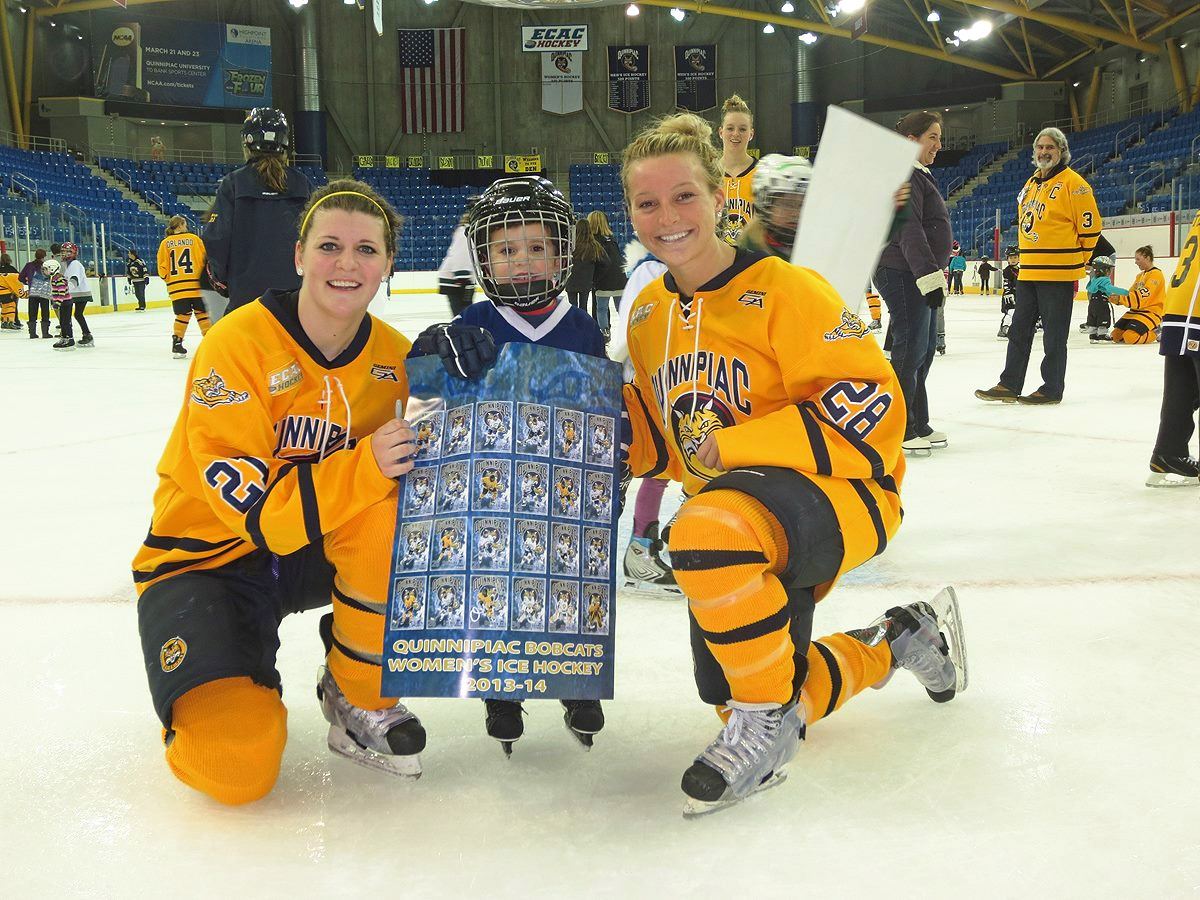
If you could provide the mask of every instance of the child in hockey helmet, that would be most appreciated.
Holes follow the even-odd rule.
[[[752,223],[761,223],[762,235],[757,234],[758,228],[750,229],[748,239],[765,245],[765,249],[785,259],[790,259],[795,239],[800,213],[813,170],[807,158],[770,154],[760,160],[754,171],[754,198],[755,214]]]
[[[537,311],[551,305],[562,291],[570,273],[573,248],[574,215],[571,206],[552,183],[541,177],[518,177],[499,180],[490,186],[469,211],[466,223],[466,233],[476,277],[488,297],[499,306],[510,306],[523,312]]]

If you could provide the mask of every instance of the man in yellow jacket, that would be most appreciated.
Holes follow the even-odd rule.
[[[1033,146],[1033,159],[1036,169],[1018,196],[1018,235],[1021,264],[1016,287],[1016,305],[1009,331],[1006,363],[998,384],[988,390],[976,390],[976,396],[983,400],[1057,405],[1063,397],[1071,310],[1077,283],[1082,279],[1103,225],[1090,184],[1069,167],[1070,152],[1066,136],[1057,128],[1047,127],[1038,134]],[[1042,319],[1044,355],[1041,367],[1042,386],[1028,395],[1022,395],[1038,316]]]

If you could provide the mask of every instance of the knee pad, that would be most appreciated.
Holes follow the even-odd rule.
[[[786,564],[787,544],[783,528],[761,503],[740,491],[719,489],[705,492],[687,501],[679,511],[670,530],[669,541],[672,564],[677,581],[693,606],[713,607],[735,602],[741,597],[760,589],[768,572],[778,571]]]
[[[183,782],[222,803],[233,805],[253,802],[265,796],[276,782],[287,735],[287,712],[277,691],[256,684],[246,676],[216,680],[193,688],[178,699],[173,706],[171,731],[167,733],[167,762],[173,773]]]

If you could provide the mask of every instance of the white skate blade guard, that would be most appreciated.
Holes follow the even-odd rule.
[[[411,780],[417,780],[422,774],[419,754],[405,755],[382,754],[362,747],[340,727],[331,724],[327,739],[329,749],[336,754],[364,767]]]

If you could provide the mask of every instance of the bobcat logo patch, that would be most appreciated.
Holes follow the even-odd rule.
[[[191,391],[191,400],[209,408],[224,404],[244,403],[249,397],[249,393],[236,391],[227,388],[222,377],[213,368],[208,375],[194,380]]]
[[[170,673],[181,665],[187,653],[187,643],[181,638],[177,636],[165,641],[160,651],[160,665],[163,673]]]
[[[847,310],[843,310],[841,314],[841,323],[831,331],[824,334],[824,340],[828,342],[850,338],[863,338],[869,333],[866,325],[859,317]]]
[[[699,448],[710,435],[723,428],[733,424],[733,415],[720,399],[711,395],[694,395],[690,394],[680,395],[672,405],[671,422],[686,467],[694,474],[707,480],[716,477],[719,473],[702,465],[697,458]]]

